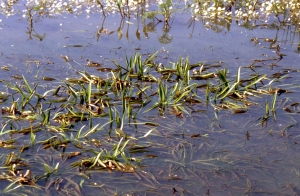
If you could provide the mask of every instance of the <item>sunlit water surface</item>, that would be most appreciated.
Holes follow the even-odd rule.
[[[262,125],[260,118],[265,114],[264,107],[265,101],[271,98],[249,98],[259,104],[253,105],[245,114],[234,114],[227,110],[215,111],[212,107],[200,104],[192,113],[181,118],[171,114],[163,118],[159,117],[156,110],[138,115],[137,122],[153,121],[159,124],[151,136],[138,140],[137,144],[150,146],[146,152],[132,155],[143,158],[137,174],[101,171],[88,171],[83,175],[76,169],[62,170],[53,180],[64,178],[66,180],[59,186],[68,188],[70,196],[77,193],[79,188],[83,195],[95,195],[99,193],[109,195],[116,193],[120,195],[126,194],[141,195],[170,195],[174,194],[193,195],[299,195],[300,190],[299,117],[299,113],[288,113],[282,109],[286,103],[299,102],[299,72],[290,72],[289,78],[274,85],[292,91],[277,97],[278,107],[276,121],[272,120]],[[171,15],[168,28],[164,28],[164,23],[142,17],[122,18],[118,15],[109,15],[105,18],[100,14],[94,14],[87,18],[84,14],[76,16],[71,14],[58,15],[51,18],[41,16],[33,19],[32,29],[27,18],[21,13],[9,17],[1,16],[0,65],[7,68],[0,71],[1,80],[11,83],[20,83],[19,77],[23,76],[32,83],[39,82],[46,90],[69,77],[74,77],[77,71],[85,70],[92,74],[106,77],[110,72],[99,72],[94,68],[87,66],[87,59],[101,63],[102,67],[115,68],[112,59],[125,67],[125,56],[131,56],[138,52],[145,57],[159,50],[156,62],[166,64],[188,57],[191,63],[204,62],[222,64],[217,69],[227,68],[233,73],[241,66],[250,66],[257,60],[267,60],[255,63],[255,72],[270,74],[281,72],[285,69],[299,70],[299,34],[291,27],[277,30],[260,26],[249,29],[235,23],[219,26],[200,17],[193,22],[189,13]],[[23,158],[30,157],[34,166],[41,158],[50,165],[60,161],[60,153],[52,150],[44,151],[37,147],[22,154]],[[153,127],[130,124],[123,129],[130,136],[141,137]],[[275,48],[269,48],[273,45],[263,39],[273,39],[277,36],[276,44],[280,44],[280,53],[285,54],[280,61]],[[103,131],[93,137],[107,137],[107,131]],[[57,79],[51,82],[42,81],[43,76]],[[68,160],[60,165],[66,168],[73,160]],[[1,91],[7,92],[6,83],[1,83]],[[244,68],[241,75],[247,75],[252,71]],[[0,186],[4,188],[9,184],[2,180]],[[49,193],[54,194],[56,189],[46,188]],[[38,138],[45,139],[50,136],[39,134]],[[44,189],[32,189],[32,193],[38,193]],[[14,150],[1,149],[2,153],[8,153]],[[51,185],[46,181],[39,186]],[[68,64],[62,56],[70,58]],[[23,186],[22,190],[31,188]],[[248,130],[250,137],[245,136]],[[251,39],[258,38],[256,42]]]

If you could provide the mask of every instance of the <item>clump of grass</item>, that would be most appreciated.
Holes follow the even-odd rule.
[[[4,162],[4,166],[7,171],[5,179],[24,185],[36,186],[41,180],[52,181],[58,176],[69,175],[60,170],[66,167],[71,170],[78,167],[83,176],[86,172],[99,170],[137,173],[139,169],[139,155],[149,150],[151,145],[139,145],[143,140],[151,141],[152,136],[157,136],[158,127],[166,127],[171,125],[164,125],[154,122],[144,122],[142,115],[152,115],[156,113],[161,117],[167,118],[170,114],[185,120],[185,116],[190,115],[203,107],[215,109],[216,120],[219,110],[227,110],[237,115],[247,112],[253,102],[252,98],[272,96],[272,102],[264,105],[265,111],[261,120],[263,126],[268,120],[272,111],[275,120],[276,103],[278,93],[284,93],[282,89],[272,90],[270,86],[273,80],[267,84],[268,76],[264,74],[247,75],[246,69],[241,67],[232,74],[227,68],[214,69],[220,65],[205,63],[191,64],[187,57],[184,61],[181,57],[177,62],[171,63],[165,66],[157,61],[157,52],[143,59],[142,55],[136,54],[132,57],[126,57],[126,61],[121,64],[115,61],[116,71],[112,71],[104,78],[84,72],[62,81],[46,90],[42,89],[38,84],[28,80],[23,76],[23,85],[6,83],[10,93],[3,93],[2,122],[3,126],[0,133],[2,137],[10,136],[10,140],[2,140],[0,146],[9,150],[19,149],[20,154],[9,153]],[[24,161],[25,153],[30,150],[36,157],[41,156],[34,150],[61,157],[59,160],[52,157],[50,162],[42,159],[41,168],[29,161]],[[20,167],[30,170],[29,166],[36,167],[35,175],[23,174],[22,178],[17,178],[16,174]],[[186,149],[177,154],[180,160],[175,163],[185,165]],[[158,126],[147,130],[142,133],[131,131],[140,126]],[[189,135],[187,130],[181,130],[180,134],[183,138]],[[207,135],[191,134],[191,138],[200,138]],[[7,190],[20,188],[12,183]],[[291,112],[295,104],[287,107]],[[55,186],[60,186],[59,181]],[[185,149],[182,145],[179,149]],[[46,91],[39,95],[42,90]],[[278,81],[285,79],[281,77]],[[150,156],[143,159],[155,156]]]

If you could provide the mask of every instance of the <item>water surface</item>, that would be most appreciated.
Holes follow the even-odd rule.
[[[11,16],[1,15],[1,67],[1,92],[12,93],[6,84],[23,84],[22,75],[32,84],[39,82],[38,92],[42,93],[63,83],[66,78],[78,77],[78,71],[86,71],[91,74],[104,78],[110,77],[112,72],[100,72],[94,67],[87,66],[88,60],[98,62],[102,67],[115,69],[114,60],[126,68],[126,55],[130,57],[139,52],[144,59],[158,50],[156,64],[162,63],[166,68],[181,58],[188,58],[191,63],[201,62],[208,65],[211,72],[225,68],[229,69],[230,81],[234,81],[236,70],[241,67],[241,77],[247,77],[252,74],[267,74],[268,82],[272,79],[272,74],[281,74],[287,78],[273,82],[270,88],[281,88],[289,91],[278,96],[276,102],[276,119],[272,117],[265,122],[261,119],[265,114],[265,102],[271,103],[273,96],[260,94],[256,96],[247,96],[252,105],[246,113],[236,114],[229,109],[216,109],[213,103],[186,104],[188,114],[176,115],[169,108],[162,117],[157,110],[146,111],[152,104],[147,105],[134,121],[126,120],[123,131],[129,136],[137,139],[130,142],[126,152],[129,157],[141,159],[134,173],[125,173],[100,169],[83,170],[69,166],[75,161],[82,160],[92,156],[91,150],[110,150],[118,141],[117,136],[108,137],[109,126],[88,138],[101,140],[103,144],[99,147],[83,142],[84,147],[80,156],[70,159],[62,158],[64,153],[78,151],[74,145],[56,148],[46,148],[39,142],[55,136],[61,138],[63,134],[43,130],[37,133],[35,146],[20,154],[19,147],[30,144],[30,135],[22,134],[10,135],[5,132],[13,129],[21,130],[28,125],[22,121],[13,123],[9,126],[3,127],[1,136],[4,140],[13,139],[17,141],[17,149],[1,149],[3,159],[2,178],[8,173],[8,167],[4,166],[6,154],[13,152],[28,164],[17,167],[22,174],[29,168],[36,179],[45,173],[42,163],[46,163],[54,168],[60,162],[59,171],[48,177],[38,180],[34,188],[16,183],[10,186],[8,180],[0,181],[1,189],[9,190],[13,194],[21,192],[31,195],[43,193],[56,194],[85,195],[89,194],[124,195],[128,194],[139,195],[261,195],[300,195],[299,178],[299,110],[297,104],[299,100],[299,27],[293,25],[277,28],[261,25],[255,26],[240,22],[208,19],[200,16],[193,18],[189,12],[174,12],[167,24],[154,19],[149,19],[142,15],[134,15],[130,18],[111,13],[105,17],[100,13],[64,13],[47,16],[33,10],[31,23],[29,12],[17,11]],[[74,123],[70,132],[64,133],[71,137],[84,125],[88,126],[89,122]],[[130,152],[130,146],[137,145],[145,147],[145,151]],[[98,123],[105,124],[109,117],[94,119],[93,125]],[[25,10],[24,0],[13,6],[17,10]],[[200,100],[205,101],[205,89],[197,89]],[[159,125],[154,128],[144,122],[154,122]],[[198,85],[207,84],[206,80],[195,81]],[[121,111],[121,105],[116,98],[116,108]],[[52,77],[54,81],[45,81],[42,77]],[[8,118],[1,118],[3,126]],[[150,136],[144,137],[152,128]],[[265,87],[263,82],[257,87]],[[276,39],[273,43],[267,39]],[[53,104],[59,108],[61,104]],[[279,53],[285,55],[280,58]]]

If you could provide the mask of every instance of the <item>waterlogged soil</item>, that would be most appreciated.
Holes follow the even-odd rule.
[[[12,16],[1,16],[1,42],[0,74],[2,95],[13,95],[1,103],[2,107],[11,107],[14,100],[19,103],[23,100],[10,85],[21,85],[26,89],[25,79],[32,87],[37,84],[36,92],[40,94],[67,84],[67,78],[80,78],[83,71],[101,78],[112,77],[112,70],[117,68],[113,61],[126,68],[126,59],[140,52],[143,61],[158,50],[154,64],[170,68],[173,63],[188,57],[190,64],[202,63],[207,69],[206,73],[214,73],[222,69],[228,69],[229,83],[234,83],[239,66],[241,80],[266,73],[266,78],[256,83],[247,96],[247,104],[232,100],[214,100],[206,101],[206,84],[217,86],[217,82],[209,79],[189,81],[197,84],[196,93],[200,102],[184,104],[186,112],[179,112],[170,106],[163,111],[157,108],[148,111],[159,98],[152,95],[152,101],[143,108],[134,119],[125,118],[122,131],[126,134],[126,138],[120,139],[124,134],[118,132],[117,120],[110,124],[108,115],[91,119],[72,121],[68,131],[52,128],[59,125],[55,119],[65,106],[57,100],[41,110],[60,108],[59,112],[50,115],[50,125],[38,129],[40,119],[28,122],[23,119],[15,119],[4,109],[0,115],[2,127],[1,132],[1,177],[0,186],[3,194],[50,195],[222,195],[300,195],[300,169],[299,94],[299,29],[293,26],[274,28],[270,26],[247,26],[231,21],[221,23],[201,18],[197,20],[192,19],[190,13],[179,13],[173,14],[168,24],[141,17],[122,18],[119,14],[112,14],[104,17],[100,14],[85,15],[67,14],[57,15],[50,18],[39,15],[34,16],[31,24],[29,19],[19,13]],[[94,156],[94,152],[109,151],[113,153],[120,140],[124,141],[130,139],[124,151],[127,157],[131,159],[130,164],[120,172],[108,162],[107,168],[73,164]],[[123,93],[110,92],[110,102],[114,102],[113,117],[122,112],[122,102],[116,98]],[[150,86],[146,93],[155,95],[157,83],[140,82],[140,88]],[[270,111],[266,114],[266,104],[271,108],[274,98],[272,89],[276,90],[275,112]],[[72,140],[81,129],[87,136],[79,138],[77,143]],[[105,127],[92,133],[87,132],[99,123]],[[198,66],[190,70],[191,76],[202,68]],[[170,87],[175,84],[176,79],[170,79],[167,83]],[[157,78],[163,77],[153,69],[151,73]],[[39,101],[35,96],[31,104],[35,104]],[[36,141],[31,140],[34,131]],[[124,163],[121,154],[118,158]],[[98,64],[89,64],[91,60]],[[244,107],[232,107],[235,104]]]

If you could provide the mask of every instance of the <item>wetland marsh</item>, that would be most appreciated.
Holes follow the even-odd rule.
[[[201,1],[87,1],[83,0],[57,1],[1,1],[0,8],[0,64],[0,98],[1,108],[0,121],[1,125],[0,140],[0,195],[250,195],[300,195],[300,154],[299,109],[300,35],[300,5],[298,1]]]

